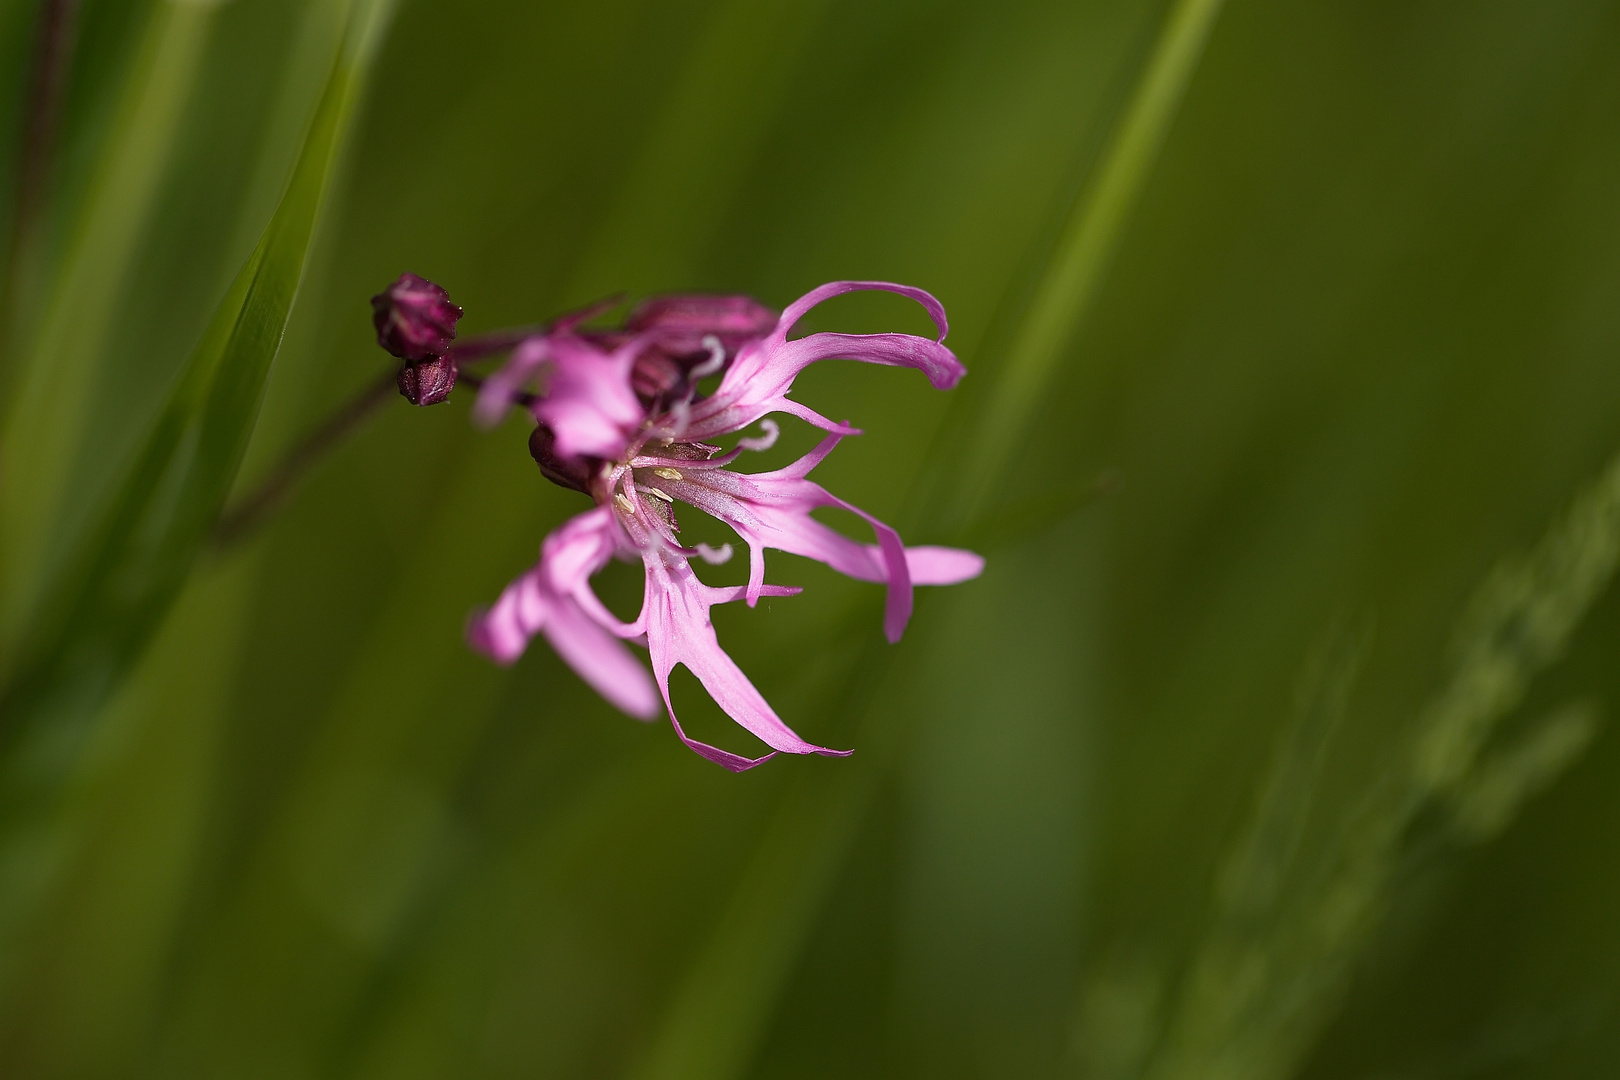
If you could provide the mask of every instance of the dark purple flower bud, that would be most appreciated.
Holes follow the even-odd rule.
[[[456,334],[456,323],[462,315],[462,309],[451,302],[445,290],[437,284],[410,273],[404,273],[384,292],[371,298],[378,341],[383,348],[398,358],[411,362],[423,361],[443,354]]]
[[[625,329],[638,333],[650,332],[662,351],[675,356],[704,356],[708,351],[702,340],[709,336],[717,337],[729,352],[750,339],[765,336],[775,327],[779,315],[746,295],[678,294],[651,298],[638,305],[627,321]]]
[[[592,460],[584,457],[564,457],[556,451],[554,433],[542,423],[534,429],[529,439],[529,451],[545,477],[558,485],[589,494],[589,485],[594,470]]]
[[[418,363],[406,363],[399,370],[397,381],[400,393],[413,405],[426,406],[437,404],[447,399],[455,386],[457,375],[457,365],[453,358],[435,356]]]

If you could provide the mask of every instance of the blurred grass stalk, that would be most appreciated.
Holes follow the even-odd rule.
[[[41,219],[50,183],[55,179],[66,95],[77,48],[80,18],[80,0],[42,0],[35,13],[33,39],[25,96],[21,104],[23,115],[11,224],[4,265],[0,269],[0,321],[5,339],[15,340],[18,321],[29,291],[28,272],[39,256],[35,250],[41,241]],[[0,382],[12,374],[13,357],[0,358]]]
[[[217,517],[251,436],[265,379],[282,340],[326,194],[391,9],[389,0],[316,0],[309,7],[279,104],[265,130],[258,180],[271,172],[285,192],[259,241],[167,395],[129,469],[86,515],[90,530],[64,530],[61,510],[76,458],[94,440],[80,426],[95,377],[117,358],[115,318],[203,49],[214,4],[163,2],[156,6],[104,155],[51,294],[28,376],[7,428],[10,626],[9,675],[0,707],[6,745],[6,831],[1,837],[0,990],[9,1002],[12,1043],[31,1015],[50,1021],[27,1039],[33,1050],[104,1067],[127,1051],[156,1003],[148,998],[190,866],[211,766],[212,724],[230,679],[254,561],[243,561],[201,579],[142,682],[119,696],[126,676],[183,591],[200,546]],[[17,979],[30,968],[46,995],[19,1010]],[[149,712],[163,721],[129,739],[116,718]],[[113,883],[123,914],[98,923],[100,887]],[[119,835],[152,860],[118,859]],[[67,905],[45,913],[34,906],[54,888]],[[318,101],[291,82],[313,79]]]
[[[1135,87],[1089,179],[1070,210],[1045,269],[1020,312],[1015,328],[991,371],[992,385],[980,405],[955,504],[961,527],[969,531],[982,525],[1007,470],[1011,454],[1099,291],[1122,234],[1169,131],[1220,10],[1222,0],[1174,0]]]
[[[320,209],[387,9],[381,2],[337,7],[350,20],[280,205],[171,389],[144,442],[114,489],[89,514],[89,529],[67,529],[60,520],[75,454],[89,452],[82,424],[88,391],[116,336],[110,324],[126,275],[108,272],[128,265],[160,174],[161,155],[147,144],[169,145],[180,98],[171,65],[195,68],[205,22],[196,5],[167,3],[157,10],[151,62],[135,66],[137,89],[165,72],[161,125],[137,107],[124,142],[115,137],[109,188],[128,170],[139,174],[141,199],[112,201],[110,209],[93,197],[79,258],[99,267],[89,286],[70,272],[54,292],[46,327],[85,327],[75,349],[62,350],[48,332],[30,373],[38,392],[23,394],[8,434],[8,461],[28,460],[27,482],[6,485],[13,543],[6,581],[17,602],[14,614],[28,629],[13,645],[9,682],[0,701],[0,735],[13,744],[38,717],[56,715],[70,727],[87,719],[116,687],[182,588],[196,554],[219,515],[251,436],[266,378],[285,333]]]
[[[117,359],[115,319],[129,288],[134,261],[174,151],[178,129],[203,57],[216,4],[171,1],[154,6],[135,60],[117,97],[119,107],[82,206],[72,208],[65,249],[47,287],[38,324],[12,319],[27,343],[10,374],[18,389],[0,407],[0,629],[0,678],[39,606],[47,581],[59,571],[74,464],[87,450],[89,403],[99,372]]]
[[[1598,711],[1589,701],[1571,702],[1538,719],[1511,740],[1493,740],[1500,726],[1522,706],[1533,679],[1561,656],[1582,620],[1613,580],[1620,557],[1620,461],[1618,455],[1526,556],[1503,560],[1475,590],[1454,628],[1449,678],[1410,725],[1397,727],[1368,770],[1339,802],[1322,803],[1322,774],[1371,639],[1371,627],[1336,632],[1305,668],[1295,715],[1250,820],[1216,883],[1207,928],[1172,993],[1166,971],[1138,958],[1092,975],[1082,991],[1076,1051],[1094,1080],[1280,1080],[1295,1075],[1337,1009],[1403,888],[1449,854],[1498,837],[1527,800],[1551,784],[1585,750],[1597,733]]]

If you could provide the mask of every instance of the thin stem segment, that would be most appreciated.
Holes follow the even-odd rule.
[[[354,395],[325,422],[292,450],[259,484],[249,496],[222,515],[212,534],[212,545],[216,551],[228,550],[249,537],[282,505],[295,486],[311,468],[329,452],[340,444],[397,392],[395,373],[390,372]]]
[[[45,0],[40,5],[36,23],[26,118],[24,127],[10,247],[7,263],[8,278],[16,277],[16,261],[32,235],[55,161],[65,90],[77,39],[80,0]]]

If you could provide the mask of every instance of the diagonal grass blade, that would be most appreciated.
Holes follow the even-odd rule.
[[[22,333],[17,354],[2,361],[8,391],[0,403],[0,461],[8,463],[0,493],[0,643],[14,647],[41,600],[46,580],[61,569],[55,544],[69,499],[73,464],[86,438],[90,398],[113,345],[115,314],[130,286],[142,240],[149,232],[164,178],[172,169],[183,118],[211,39],[215,13],[213,5],[166,3],[154,6],[130,73],[116,89],[119,105],[104,144],[103,155],[68,238],[62,260],[44,297],[37,327],[20,320],[8,330]]]
[[[357,6],[311,123],[287,189],[263,236],[227,293],[167,399],[129,471],[86,541],[67,561],[68,570],[55,582],[18,654],[22,662],[0,701],[0,745],[14,744],[28,727],[51,718],[84,719],[104,700],[135,659],[177,595],[229,491],[251,435],[265,381],[284,334],[303,270],[318,213],[333,176],[333,165],[386,14],[384,2]]]
[[[982,516],[1009,463],[1019,431],[1036,409],[1056,367],[1102,283],[1118,242],[1173,121],[1221,7],[1221,0],[1175,0],[1116,128],[1098,162],[1097,172],[1069,213],[1051,258],[996,369],[973,436],[969,474],[959,479],[961,519],[975,521]]]

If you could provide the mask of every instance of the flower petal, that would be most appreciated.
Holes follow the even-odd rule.
[[[778,752],[774,750],[758,758],[748,758],[691,738],[685,733],[671,707],[669,714],[672,726],[680,739],[687,747],[706,759],[722,766],[735,773],[740,773],[768,761],[776,756]]]
[[[890,643],[897,643],[902,636],[913,609],[914,600],[905,547],[895,529],[850,503],[837,499],[836,505],[858,515],[873,528],[886,570],[887,589],[884,624],[885,634]]]
[[[498,663],[505,665],[514,662],[524,651],[530,638],[539,631],[549,610],[543,603],[525,610],[519,596],[526,590],[533,592],[537,569],[528,572],[507,587],[494,605],[486,609],[478,609],[469,617],[466,634],[469,645]]]
[[[570,598],[563,598],[541,629],[553,649],[586,682],[613,705],[629,715],[646,721],[655,718],[659,709],[659,696],[645,667],[620,640],[593,620]]]
[[[589,589],[589,577],[603,567],[614,552],[615,528],[610,512],[600,507],[571,519],[545,539],[540,563],[513,582],[490,609],[473,613],[466,634],[472,647],[504,665],[516,661],[536,633],[543,633],[559,655],[593,688],[622,711],[646,720],[658,712],[658,696],[647,671],[618,639],[639,632],[615,619]]]
[[[669,677],[675,666],[683,665],[696,676],[715,702],[733,720],[779,752],[844,756],[850,753],[807,743],[782,722],[758,691],[719,645],[708,611],[713,604],[736,597],[737,589],[714,590],[700,582],[683,559],[667,559],[663,553],[649,551],[643,555],[647,574],[646,598],[643,613],[654,674],[677,734],[698,753],[737,772],[767,759],[748,759],[691,740],[681,731],[669,692]]]
[[[923,372],[935,389],[946,390],[953,388],[965,374],[965,368],[950,349],[939,342],[903,333],[886,333],[863,335],[823,332],[785,343],[777,348],[773,364],[790,379],[810,364],[823,359],[844,358],[882,365],[913,368]]]
[[[966,370],[943,341],[948,328],[943,308],[931,294],[917,288],[882,282],[843,281],[821,286],[787,307],[770,336],[744,345],[729,368],[714,395],[693,406],[685,428],[687,438],[705,439],[740,430],[773,411],[809,412],[786,398],[798,373],[816,360],[839,357],[892,366],[914,367],[924,372],[937,389],[951,389]],[[827,298],[858,290],[885,290],[912,298],[924,306],[940,331],[937,340],[900,333],[861,335],[822,333],[788,342],[786,334],[804,314]],[[807,419],[828,430],[839,430],[828,421],[811,412]]]
[[[943,340],[948,332],[948,321],[942,304],[928,292],[919,288],[881,281],[844,280],[827,283],[808,292],[787,306],[778,321],[774,334],[782,340],[804,315],[824,301],[856,291],[888,291],[913,299],[923,306],[939,331],[939,340]]]
[[[557,451],[564,456],[614,457],[625,449],[629,434],[641,423],[645,413],[631,386],[631,369],[643,343],[637,338],[609,354],[572,335],[556,335],[550,340],[553,365],[545,397],[535,405],[534,412],[555,434]]]
[[[751,607],[763,592],[765,548],[772,548],[818,560],[855,579],[887,583],[884,631],[891,643],[900,639],[913,609],[912,552],[905,548],[896,530],[860,508],[834,496],[806,477],[841,440],[833,433],[802,458],[781,469],[757,474],[741,474],[723,470],[683,473],[679,481],[655,475],[648,483],[731,525],[749,546],[750,568],[747,598]],[[943,555],[951,549],[926,548],[918,558],[931,584],[942,578],[961,581],[982,569],[982,560],[968,551]],[[878,540],[877,546],[860,544],[810,516],[812,510],[833,506],[856,514],[871,526]]]
[[[506,363],[487,378],[480,389],[472,411],[473,421],[483,428],[493,427],[501,421],[524,385],[531,380],[550,356],[550,343],[544,335],[537,335],[525,339],[516,345]]]
[[[919,546],[906,549],[907,565],[914,585],[949,585],[976,578],[983,570],[985,563],[984,557],[967,550],[933,546]]]

